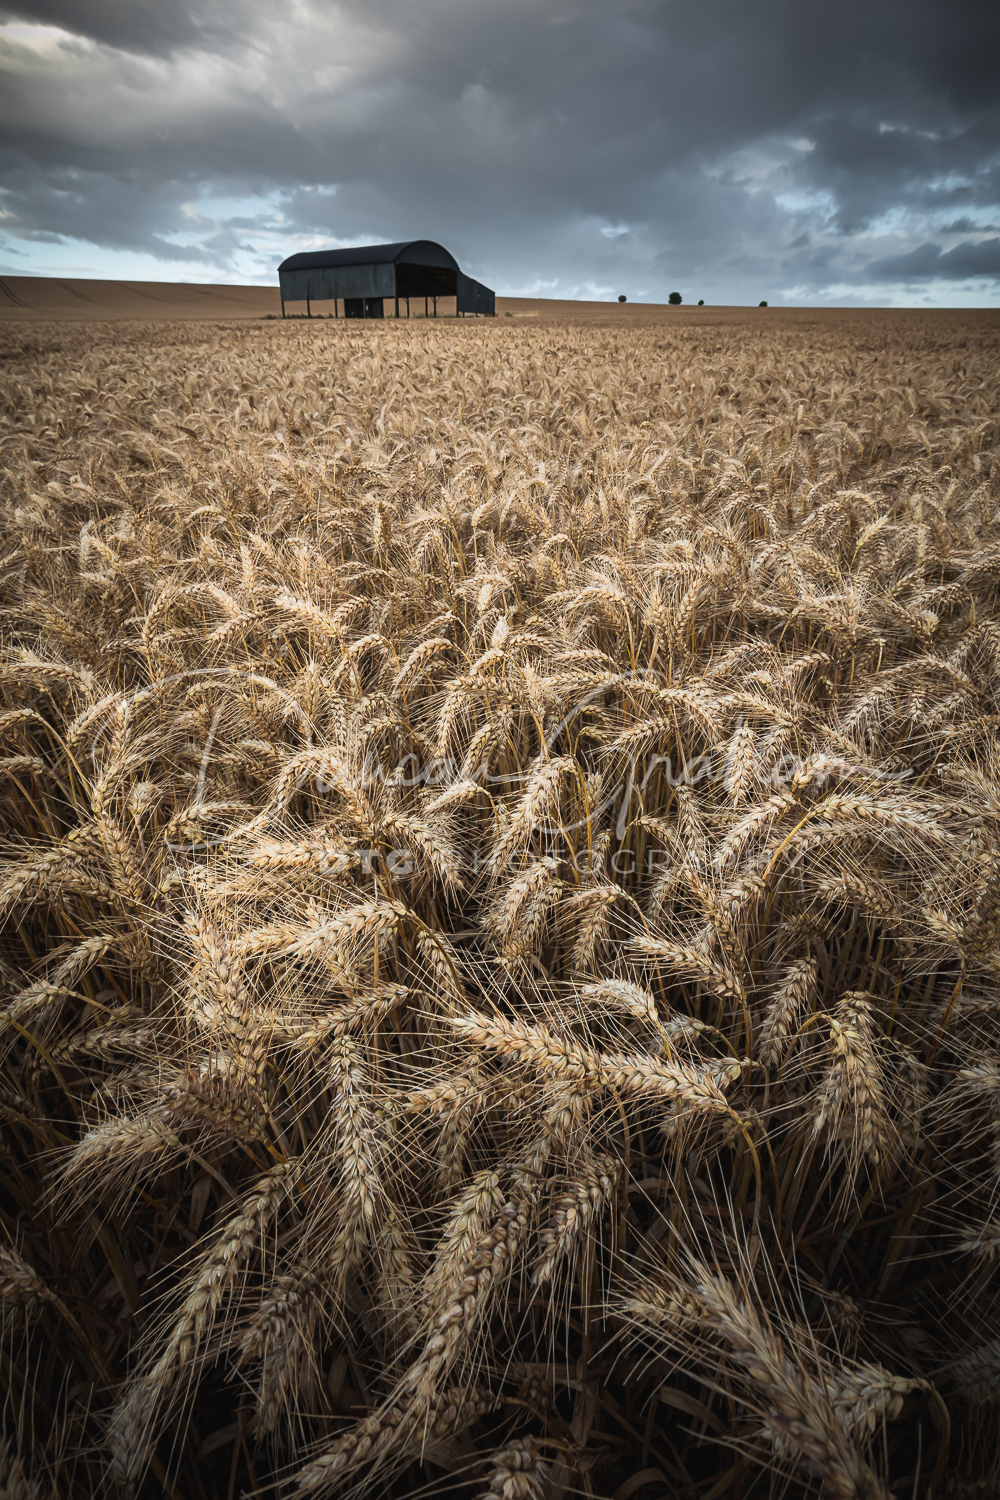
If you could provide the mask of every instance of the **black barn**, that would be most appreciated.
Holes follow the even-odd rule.
[[[397,318],[400,298],[406,302],[408,316],[410,298],[424,298],[426,313],[432,300],[435,308],[439,297],[456,297],[457,312],[495,315],[495,292],[462,272],[453,256],[441,244],[420,240],[395,244],[297,253],[287,258],[278,268],[283,316],[286,302],[306,302],[309,315],[313,301],[334,301],[335,314],[339,316],[339,300],[343,300],[345,317],[382,318],[385,299],[393,299]]]

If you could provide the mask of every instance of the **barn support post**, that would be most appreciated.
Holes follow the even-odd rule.
[[[285,301],[282,295],[281,300],[281,314],[283,320],[286,316],[285,307]]]
[[[311,284],[307,282],[307,295],[306,299],[307,303],[307,317],[311,318]]]
[[[399,310],[399,298],[397,294],[395,297],[395,317],[398,319],[400,315]]]
[[[429,316],[429,311],[428,298],[429,297],[425,296],[425,318]]]
[[[407,295],[406,299],[406,313],[408,320],[410,317],[410,300]]]
[[[438,315],[437,305],[438,299],[435,294],[432,299],[433,301],[433,316],[436,318]]]
[[[335,318],[339,318],[339,300],[336,296],[333,300],[334,300]]]

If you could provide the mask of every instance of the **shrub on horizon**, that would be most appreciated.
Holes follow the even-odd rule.
[[[669,294],[668,301],[670,305],[681,305],[682,301],[682,297],[680,293],[675,291]]]

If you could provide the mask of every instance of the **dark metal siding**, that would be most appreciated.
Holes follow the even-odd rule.
[[[395,264],[385,262],[339,266],[332,268],[306,268],[278,271],[282,301],[328,300],[336,298],[379,297],[394,297],[396,293]]]
[[[278,268],[279,272],[347,267],[366,264],[393,262],[410,247],[411,242],[399,242],[394,244],[303,252],[299,252],[285,259]]]
[[[486,314],[491,316],[495,315],[495,292],[459,270],[457,277],[457,312]]]
[[[438,242],[413,241],[385,245],[298,253],[287,258],[278,268],[282,302],[328,301],[334,299],[411,298],[456,296],[458,312],[495,313],[494,292],[461,272],[453,256]]]
[[[457,270],[457,263],[452,255],[437,242],[418,241],[297,253],[282,261],[278,273],[305,270],[310,271],[386,263],[411,264]]]
[[[413,241],[404,246],[402,251],[394,258],[397,265],[409,264],[424,267],[432,267],[457,272],[459,268],[456,260],[445,248],[436,242],[424,241]]]

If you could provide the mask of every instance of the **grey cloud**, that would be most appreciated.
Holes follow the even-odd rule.
[[[57,243],[74,238],[113,248],[144,252],[160,260],[200,265],[205,264],[225,270],[231,261],[231,248],[210,242],[198,247],[172,243],[167,237],[183,220],[176,197],[164,194],[157,184],[137,174],[115,175],[71,169],[52,170],[41,179],[23,167],[4,172],[4,207],[17,216],[20,237],[38,242]],[[145,211],[141,218],[135,214],[135,203],[141,202]]]
[[[1000,225],[977,223],[966,217],[957,219],[941,227],[940,232],[944,234],[995,233],[1000,233]]]
[[[965,241],[945,252],[937,243],[928,242],[903,255],[883,258],[872,262],[869,273],[878,279],[915,283],[931,279],[964,280],[983,277],[1000,279],[1000,236],[977,242]]]
[[[30,243],[43,243],[60,244],[64,242],[65,236],[48,231],[32,229],[22,229],[18,237]],[[25,253],[16,251],[13,253]]]
[[[944,12],[937,0],[850,0],[837,7],[804,7],[789,0],[620,0],[476,0],[348,0],[338,8],[171,0],[7,0],[7,14],[67,29],[78,40],[33,53],[14,47],[0,51],[0,176],[8,235],[55,234],[233,273],[238,265],[260,274],[305,237],[357,240],[426,235],[448,243],[476,275],[509,290],[546,281],[557,291],[646,287],[654,299],[675,288],[711,300],[779,300],[782,286],[822,296],[826,286],[963,278],[941,270],[965,245],[926,255],[944,218],[964,237],[1000,208],[1000,100],[994,63],[1000,41],[1000,14],[967,0]],[[270,202],[256,219],[241,208],[199,228],[181,206],[212,194]],[[1000,279],[995,263],[982,255],[973,276]],[[179,249],[172,241],[180,233],[200,241]],[[889,214],[893,229],[870,233]],[[600,230],[627,225],[615,239]]]
[[[830,192],[837,204],[835,225],[844,234],[856,233],[878,219],[889,207],[902,206],[928,213],[952,212],[959,207],[993,206],[1000,197],[1000,174],[997,147],[1000,140],[1000,111],[988,123],[978,120],[963,129],[933,131],[912,126],[887,128],[873,112],[863,118],[827,117],[814,126],[815,147],[797,166],[796,177],[802,185]]]
[[[246,9],[236,0],[199,0],[198,4],[161,3],[157,0],[81,0],[31,0],[30,4],[9,0],[0,7],[0,18],[55,26],[75,35],[89,38],[116,48],[164,57],[177,49],[196,47],[223,48],[239,35],[247,17]]]

